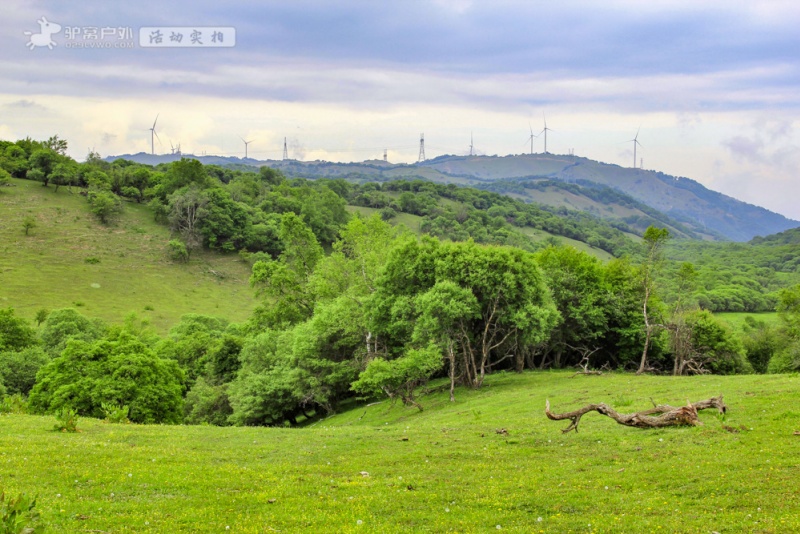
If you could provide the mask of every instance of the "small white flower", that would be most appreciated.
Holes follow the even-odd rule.
[[[450,510],[449,508],[445,508],[445,512],[448,512],[449,514]]]
[[[363,521],[359,519],[358,521],[357,519],[357,525],[359,525],[363,524]]]
[[[663,438],[659,438],[659,442],[663,442]]]
[[[61,494],[60,493],[55,496],[60,498],[61,496]]]
[[[542,522],[543,520],[543,519],[541,516],[537,518],[537,522]]]
[[[605,490],[608,490],[610,488],[607,486],[605,486]]]
[[[128,477],[132,477],[132,474],[130,473],[129,472]]]
[[[226,530],[230,530],[230,526],[226,526],[225,528]]]
[[[499,530],[501,530],[502,526],[501,528],[501,525],[497,524],[499,525],[496,525],[496,529]]]

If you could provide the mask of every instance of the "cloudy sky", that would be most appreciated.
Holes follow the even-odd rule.
[[[530,151],[530,130],[538,134],[547,119],[549,153],[570,153],[624,166],[633,165],[633,138],[638,132],[643,167],[692,178],[711,188],[800,220],[800,134],[795,127],[800,115],[800,3],[793,1],[539,1],[401,0],[371,1],[304,0],[220,2],[216,0],[115,2],[86,0],[80,2],[4,0],[0,32],[0,139],[63,137],[69,141],[71,155],[82,160],[91,147],[103,156],[151,150],[149,129],[158,114],[156,152],[167,153],[179,142],[184,152],[244,156],[242,138],[250,140],[249,157],[280,159],[285,137],[291,157],[308,160],[359,161],[382,157],[385,148],[391,162],[417,161],[420,133],[425,133],[427,156],[468,153],[471,135],[477,153],[503,155]],[[177,47],[141,46],[140,29],[156,27],[200,29],[203,45]],[[209,36],[215,30],[222,32],[227,46],[210,47]],[[62,27],[56,34],[39,27],[42,17]],[[534,152],[543,152],[543,136],[534,140]]]

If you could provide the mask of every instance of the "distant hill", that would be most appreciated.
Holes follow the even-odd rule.
[[[497,191],[524,200],[588,211],[606,219],[620,219],[637,228],[655,224],[670,227],[676,234],[695,238],[746,241],[756,236],[773,234],[800,226],[800,222],[708,189],[694,180],[641,169],[631,169],[574,156],[549,154],[502,156],[443,156],[417,164],[394,164],[378,160],[371,160],[359,163],[340,163],[320,161],[304,162],[294,160],[262,161],[232,157],[183,155],[208,164],[231,166],[271,166],[291,176],[341,178],[359,181],[383,181],[418,178],[437,182],[471,186]],[[106,158],[110,160],[121,158],[154,165],[179,159],[177,155],[156,156],[140,153]],[[599,194],[605,187],[621,194],[615,196]]]

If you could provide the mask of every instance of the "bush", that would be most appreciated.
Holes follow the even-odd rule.
[[[15,394],[4,397],[0,403],[0,413],[15,414],[23,414],[28,413],[28,403],[26,398],[19,394]]]
[[[768,373],[782,373],[795,372],[800,370],[800,341],[796,341],[776,354],[769,360]]]
[[[41,347],[29,347],[20,351],[12,351],[0,352],[0,383],[4,383],[8,394],[20,394],[27,395],[36,382],[36,374],[41,367],[48,362],[50,358]]]
[[[39,513],[35,510],[36,498],[32,498],[23,493],[15,498],[8,496],[2,491],[0,491],[0,531],[3,534],[38,534],[44,532],[44,526],[40,521]]]
[[[65,406],[55,412],[56,423],[54,426],[54,430],[62,432],[68,432],[72,433],[79,432],[77,425],[79,417],[75,409]]]
[[[175,361],[159,359],[153,351],[139,339],[128,333],[122,332],[113,339],[104,339],[91,343],[75,340],[70,341],[60,357],[53,359],[39,371],[37,383],[31,391],[30,398],[31,408],[42,413],[51,413],[68,407],[76,410],[80,415],[99,418],[104,416],[103,403],[130,407],[129,418],[135,423],[179,423],[182,419],[182,395],[184,375]]]
[[[169,255],[172,260],[186,262],[189,258],[188,250],[183,242],[179,240],[170,240],[168,244]]]
[[[105,421],[109,423],[121,424],[130,423],[128,416],[129,414],[129,406],[126,405],[122,406],[116,405],[112,403],[100,403],[105,416]]]

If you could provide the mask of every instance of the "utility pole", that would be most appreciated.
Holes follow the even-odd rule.
[[[420,133],[420,148],[419,153],[418,162],[422,162],[426,160],[425,154],[424,143],[424,133]]]

